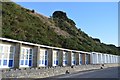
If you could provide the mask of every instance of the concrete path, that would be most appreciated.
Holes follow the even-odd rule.
[[[71,74],[63,75],[52,77],[53,78],[120,78],[120,67],[118,68],[119,67],[115,67],[113,68],[109,68],[97,70],[89,71],[79,72]]]

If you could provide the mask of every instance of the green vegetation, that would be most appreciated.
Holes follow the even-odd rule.
[[[117,54],[118,52],[118,50],[116,46],[112,45],[108,45],[101,43],[99,39],[90,37],[84,32],[80,29],[77,29],[76,25],[74,21],[68,18],[66,13],[62,11],[55,11],[51,17],[49,18],[41,15],[37,13],[33,10],[26,9],[14,3],[10,2],[7,2],[2,4],[3,9],[2,12],[3,16],[1,17],[3,18],[2,37],[14,39],[30,42],[35,43],[46,45],[59,47],[71,49],[89,51],[93,51],[106,53],[111,54]],[[65,37],[67,33],[70,36]],[[62,36],[60,33],[63,31]],[[59,29],[61,31],[55,31]]]

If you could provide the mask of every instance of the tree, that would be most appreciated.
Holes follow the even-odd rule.
[[[61,11],[56,11],[52,14],[53,18],[57,18],[66,20],[67,18],[67,16],[65,12]]]

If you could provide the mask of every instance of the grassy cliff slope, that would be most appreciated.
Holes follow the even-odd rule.
[[[90,37],[84,32],[80,29],[77,28],[75,23],[72,19],[68,18],[66,13],[62,11],[55,11],[52,15],[51,17],[47,17],[37,13],[33,10],[26,9],[15,3],[9,2],[5,3],[3,3],[2,6],[3,7],[2,14],[3,25],[2,30],[2,37],[8,38],[25,41],[35,43],[46,45],[59,47],[71,49],[89,51],[96,51],[106,53],[117,54],[118,50],[116,46],[112,45],[108,45],[100,42],[100,40],[95,38]]]

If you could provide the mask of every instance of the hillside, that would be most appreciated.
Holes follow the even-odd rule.
[[[106,53],[117,54],[118,50],[116,46],[112,45],[108,45],[100,42],[100,40],[95,38],[90,37],[84,32],[80,29],[77,28],[75,23],[72,19],[68,18],[66,13],[62,11],[55,11],[52,15],[51,17],[47,17],[37,13],[33,10],[26,9],[22,7],[21,6],[11,2],[12,3],[8,2],[10,3],[3,3],[2,6],[3,7],[2,14],[3,25],[2,30],[2,37],[8,38],[25,41],[35,43],[46,45],[59,47],[71,49],[87,51],[94,51]]]

